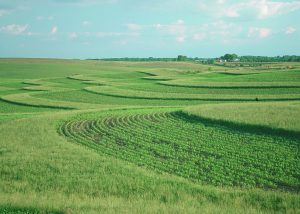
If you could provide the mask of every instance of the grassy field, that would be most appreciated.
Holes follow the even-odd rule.
[[[40,59],[0,59],[0,213],[205,213],[300,213],[300,63],[276,63],[254,67],[226,67],[184,62],[123,62]]]

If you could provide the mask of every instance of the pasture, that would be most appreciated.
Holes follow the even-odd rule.
[[[256,67],[208,65],[190,62],[120,62],[81,60],[40,59],[0,59],[0,213],[195,213],[270,213],[300,213],[300,63],[270,63]]]

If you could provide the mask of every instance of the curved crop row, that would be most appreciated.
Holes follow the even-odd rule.
[[[265,100],[300,100],[300,94],[248,94],[244,95],[238,94],[197,94],[175,93],[167,92],[161,93],[163,92],[145,91],[128,89],[124,89],[111,86],[95,86],[93,87],[86,87],[85,90],[90,92],[103,95],[123,98],[146,99],[150,99],[173,100],[203,100],[234,101],[242,101]]]
[[[299,175],[300,177],[299,139],[288,139],[270,135],[265,135],[234,131],[224,126],[194,119],[177,112],[151,112],[153,113],[125,114],[119,114],[102,116],[97,119],[83,119],[79,121],[68,121],[60,127],[60,132],[69,138],[92,148],[99,152],[114,156],[152,169],[163,171],[185,177],[203,183],[224,186],[259,187],[266,188],[276,188],[296,191],[300,191]]]
[[[181,87],[192,88],[198,88],[219,89],[265,89],[288,88],[286,89],[293,88],[300,88],[300,86],[299,82],[210,82],[206,81],[200,82],[191,81],[187,80],[188,81],[178,80],[171,80],[169,81],[161,81],[157,83],[159,84],[169,86]]]
[[[70,110],[74,109],[89,108],[102,108],[103,106],[101,105],[86,103],[68,101],[58,100],[53,100],[41,97],[36,96],[40,94],[36,93],[19,93],[17,94],[11,94],[0,97],[0,100],[7,102],[7,103],[11,103],[24,106],[29,106],[46,108],[63,109]]]

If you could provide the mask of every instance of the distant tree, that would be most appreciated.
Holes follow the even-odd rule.
[[[239,57],[235,54],[226,54],[220,58],[223,60],[232,61],[233,61],[238,58],[240,62],[247,62],[249,66],[256,62],[260,63],[265,62],[300,62],[300,56],[293,55],[277,56],[273,57],[263,56],[239,56]],[[113,61],[187,61],[200,60],[202,63],[207,64],[212,64],[214,63],[216,59],[210,58],[187,58],[189,57],[182,55],[177,56],[179,57],[171,58],[156,58],[152,57],[144,58],[130,58],[126,57],[122,58],[112,58],[92,59],[88,59],[90,60],[94,60]]]
[[[239,57],[235,54],[225,54],[225,55],[220,58],[227,61],[233,61]]]
[[[232,60],[234,60],[238,59],[238,55],[236,54],[232,54]]]
[[[186,61],[188,59],[187,56],[182,55],[178,55],[177,60],[178,61]]]
[[[289,56],[291,55],[288,55],[284,56],[277,56],[273,57],[261,56],[243,56],[239,57],[241,62],[299,62],[300,60],[300,56],[294,56],[296,55]]]
[[[207,63],[210,64],[214,64],[215,62],[215,60],[214,59],[211,59],[207,60]]]

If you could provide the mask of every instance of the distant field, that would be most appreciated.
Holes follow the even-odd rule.
[[[300,102],[297,101],[293,102],[269,102],[261,103],[263,102],[253,103],[243,103],[208,105],[203,105],[199,106],[189,107],[183,111],[191,115],[218,120],[240,124],[262,126],[268,127],[274,129],[290,130],[291,131],[300,132],[300,125],[299,121],[300,115]]]
[[[101,212],[152,213],[202,213],[300,213],[300,63],[275,63],[256,66],[210,65],[188,62],[123,62],[38,59],[0,59],[0,213],[97,213]]]

